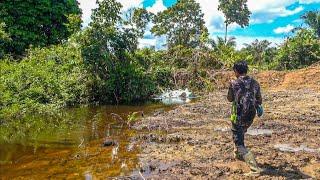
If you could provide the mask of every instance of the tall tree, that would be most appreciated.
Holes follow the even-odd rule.
[[[236,38],[234,37],[230,37],[227,41],[226,43],[225,40],[221,37],[218,36],[216,40],[212,39],[211,41],[211,45],[214,50],[217,51],[221,49],[222,49],[223,46],[234,48],[236,47]]]
[[[22,55],[24,52],[30,45],[43,47],[48,45],[60,43],[68,37],[73,31],[68,30],[69,20],[77,17],[79,22],[81,11],[76,0],[27,0],[29,1],[21,0],[1,0],[0,5],[0,21],[1,21],[7,24],[6,31],[10,34],[12,39],[11,43],[6,44],[6,50],[16,55]],[[74,27],[74,23],[72,28],[80,28],[80,24],[76,23],[77,27]]]
[[[154,15],[146,10],[147,9],[141,8],[135,8],[137,9],[132,9],[127,12],[127,16],[128,16],[125,22],[125,24],[130,25],[132,30],[140,37],[143,37],[144,34],[147,26],[148,24],[151,20],[153,16]]]
[[[252,57],[253,58],[252,63],[258,64],[260,65],[264,62],[268,62],[273,58],[275,49],[270,47],[271,44],[272,43],[267,40],[265,40],[259,41],[257,38],[256,40],[249,44],[244,44],[245,47],[244,50],[249,53]]]
[[[166,35],[168,48],[180,45],[186,47],[197,47],[201,45],[201,41],[207,37],[203,37],[208,34],[203,17],[204,15],[201,10],[199,3],[194,0],[178,0],[176,4],[164,11],[159,13],[154,17],[153,21],[155,25],[154,26],[151,31],[157,36]]]
[[[319,39],[320,37],[320,11],[310,11],[308,12],[303,16],[302,17],[307,25],[313,29],[314,29]]]
[[[242,28],[249,25],[249,20],[251,13],[248,8],[247,4],[247,0],[219,0],[219,4],[218,9],[219,10],[223,12],[225,17],[225,42],[227,42],[227,40],[228,26],[233,23],[236,23],[242,27]]]
[[[98,8],[94,10],[91,17],[92,21],[89,25],[89,27],[79,34],[79,38],[77,41],[81,46],[82,52],[82,56],[86,64],[87,69],[93,76],[94,82],[92,86],[92,99],[101,103],[113,102],[120,103],[126,101],[132,101],[140,98],[142,99],[148,97],[150,88],[146,86],[150,85],[149,80],[142,69],[133,59],[135,50],[137,50],[138,38],[142,36],[144,31],[142,28],[146,26],[148,18],[145,13],[146,11],[140,9],[136,11],[134,10],[128,12],[126,17],[121,14],[122,5],[116,0],[97,0]]]

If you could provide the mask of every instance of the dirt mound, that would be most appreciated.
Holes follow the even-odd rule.
[[[281,90],[291,89],[289,90],[307,89],[320,90],[320,65],[314,65],[316,66],[311,66],[307,68],[291,71],[264,71],[256,73],[250,74],[258,80],[261,85],[262,89],[278,91]],[[217,88],[218,89],[223,89],[228,88],[230,80],[234,79],[233,72],[229,71],[221,71],[213,73],[210,78]]]
[[[263,72],[257,73],[253,75],[259,82],[261,86],[262,89],[269,89],[271,88],[280,86],[284,80],[284,79],[286,72],[276,71],[265,71]]]
[[[313,66],[315,67],[311,67],[304,69],[302,69],[286,73],[284,77],[283,81],[280,86],[279,86],[275,88],[276,90],[293,89],[303,89],[307,88],[311,89],[320,90],[320,66]]]

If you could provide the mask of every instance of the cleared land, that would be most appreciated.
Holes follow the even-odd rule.
[[[254,152],[260,166],[268,170],[264,173],[258,176],[247,175],[249,168],[245,163],[233,159],[233,146],[229,118],[229,104],[226,99],[226,89],[229,79],[220,77],[232,77],[232,72],[223,72],[214,74],[218,90],[203,97],[195,103],[180,106],[171,111],[158,114],[144,119],[135,125],[135,129],[149,129],[150,133],[136,138],[143,141],[140,155],[142,175],[146,178],[163,179],[178,179],[182,178],[201,179],[215,178],[226,179],[279,179],[320,178],[320,66],[316,66],[292,72],[281,72],[271,71],[259,73],[253,75],[262,83],[265,112],[264,118],[256,119],[250,132],[246,136],[246,146]]]

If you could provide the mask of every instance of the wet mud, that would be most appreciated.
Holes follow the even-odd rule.
[[[234,159],[231,127],[229,120],[230,113],[229,109],[230,105],[226,100],[226,90],[218,91],[202,97],[198,102],[182,105],[170,111],[145,118],[134,125],[134,129],[151,131],[149,136],[140,137],[141,142],[141,152],[139,156],[140,164],[140,174],[133,174],[130,178],[141,178],[141,174],[145,179],[320,179],[320,173],[320,96],[320,92],[314,89],[274,90],[263,90],[265,113],[262,118],[256,118],[245,137],[246,146],[255,154],[259,166],[266,170],[260,174],[251,174],[249,166],[245,163]],[[151,134],[158,131],[158,134]]]

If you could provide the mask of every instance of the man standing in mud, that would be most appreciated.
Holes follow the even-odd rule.
[[[259,117],[263,114],[262,105],[262,100],[259,83],[251,77],[247,75],[248,70],[248,66],[245,61],[241,61],[234,64],[233,70],[237,79],[233,81],[231,81],[227,97],[229,101],[233,103],[233,110],[231,118],[232,124],[233,139],[235,146],[234,154],[236,159],[243,160],[248,163],[252,171],[260,172],[262,171],[257,165],[254,155],[247,149],[244,143],[244,136],[248,129],[251,125],[257,113]]]

